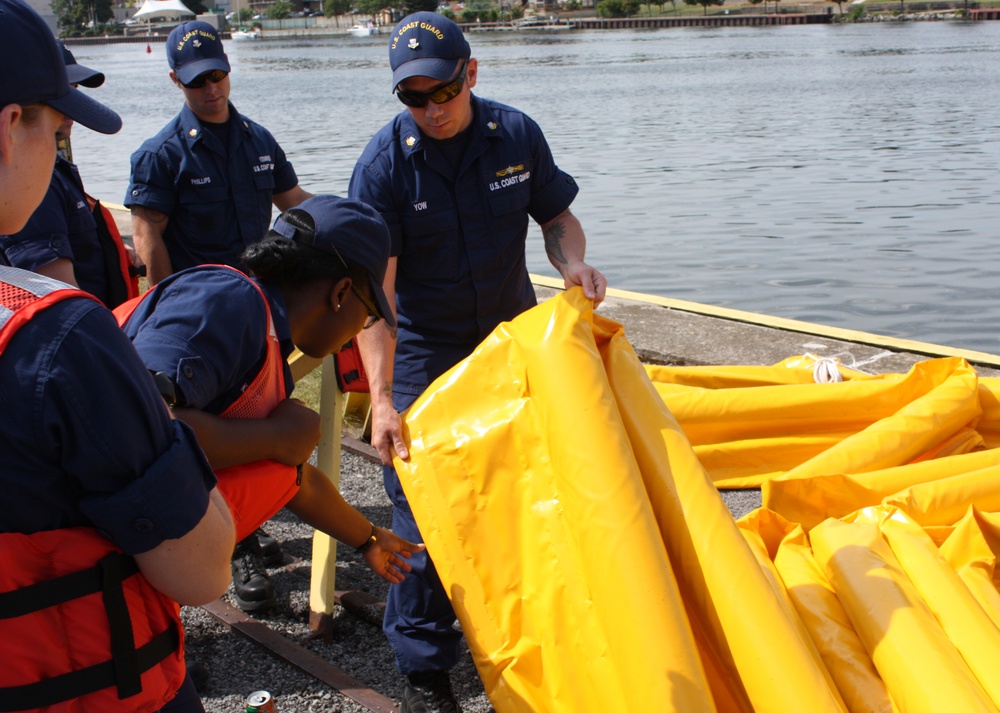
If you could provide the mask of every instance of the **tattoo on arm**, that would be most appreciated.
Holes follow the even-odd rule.
[[[391,381],[386,383],[382,390],[384,394],[391,397],[392,393],[392,385]]]
[[[551,259],[561,264],[566,264],[567,261],[563,253],[561,243],[565,239],[566,233],[565,227],[561,221],[553,224],[543,230],[543,234],[546,253],[550,256]]]

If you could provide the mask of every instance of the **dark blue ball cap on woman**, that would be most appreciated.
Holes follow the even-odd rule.
[[[418,76],[427,77],[444,82],[454,77],[460,61],[470,59],[471,48],[458,25],[451,20],[435,12],[421,11],[407,16],[395,26],[389,44],[390,65],[393,72],[393,92],[403,80]]]
[[[315,224],[315,235],[309,244],[334,255],[367,271],[370,293],[375,300],[379,315],[391,330],[396,327],[395,317],[382,286],[390,253],[390,237],[388,228],[382,216],[370,206],[357,200],[329,195],[320,195],[308,199],[295,208],[310,214]],[[290,240],[303,241],[298,230],[279,216],[273,227],[273,231]]]
[[[62,51],[50,29],[38,14],[21,0],[0,0],[0,50],[5,58],[11,58],[13,62],[4,61],[4,69],[0,74],[0,108],[12,104],[24,106],[39,103],[48,105],[76,122],[101,133],[112,134],[120,130],[122,123],[117,113],[87,96],[70,85]],[[9,69],[9,64],[16,64],[16,70]]]

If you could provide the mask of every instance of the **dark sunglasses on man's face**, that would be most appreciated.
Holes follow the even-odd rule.
[[[466,78],[467,62],[466,60],[458,77],[454,80],[442,86],[428,92],[419,92],[407,91],[397,87],[396,95],[403,104],[410,107],[423,108],[430,102],[437,104],[443,104],[453,99],[461,93]]]
[[[202,88],[209,82],[216,84],[220,82],[228,76],[228,72],[219,69],[203,73],[194,78],[191,82],[182,85],[186,88],[191,89],[198,89]]]

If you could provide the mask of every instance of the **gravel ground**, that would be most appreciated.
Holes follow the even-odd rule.
[[[399,702],[403,683],[396,670],[392,652],[380,628],[338,606],[333,614],[333,642],[309,639],[308,619],[309,576],[312,530],[285,509],[264,527],[279,540],[286,555],[302,560],[296,564],[269,570],[278,598],[278,607],[253,617],[325,659],[384,696]],[[208,713],[242,713],[245,696],[257,690],[269,690],[280,713],[360,713],[368,710],[297,669],[268,655],[261,647],[230,631],[201,609],[185,607],[182,613],[186,629],[188,658],[205,666],[211,675],[201,694]],[[345,451],[342,458],[341,489],[346,499],[380,527],[390,526],[391,509],[383,488],[380,467],[365,458]],[[373,574],[350,547],[338,549],[337,588],[341,590],[361,590],[384,602],[389,585]],[[485,713],[492,710],[467,649],[452,675],[452,686],[465,713]],[[759,490],[724,491],[723,497],[736,517],[760,505]],[[236,606],[230,590],[224,600]]]

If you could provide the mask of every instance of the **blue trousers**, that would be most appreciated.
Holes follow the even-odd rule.
[[[190,675],[188,675],[175,697],[161,709],[156,713],[206,713],[204,708]]]
[[[403,676],[420,671],[450,670],[458,661],[461,632],[454,628],[456,617],[431,559],[424,552],[413,555],[409,561],[413,569],[400,584],[390,586],[386,604],[383,629],[394,652],[398,669]],[[383,475],[386,491],[393,506],[392,530],[398,535],[415,543],[423,542],[422,538],[394,468],[383,466]]]

